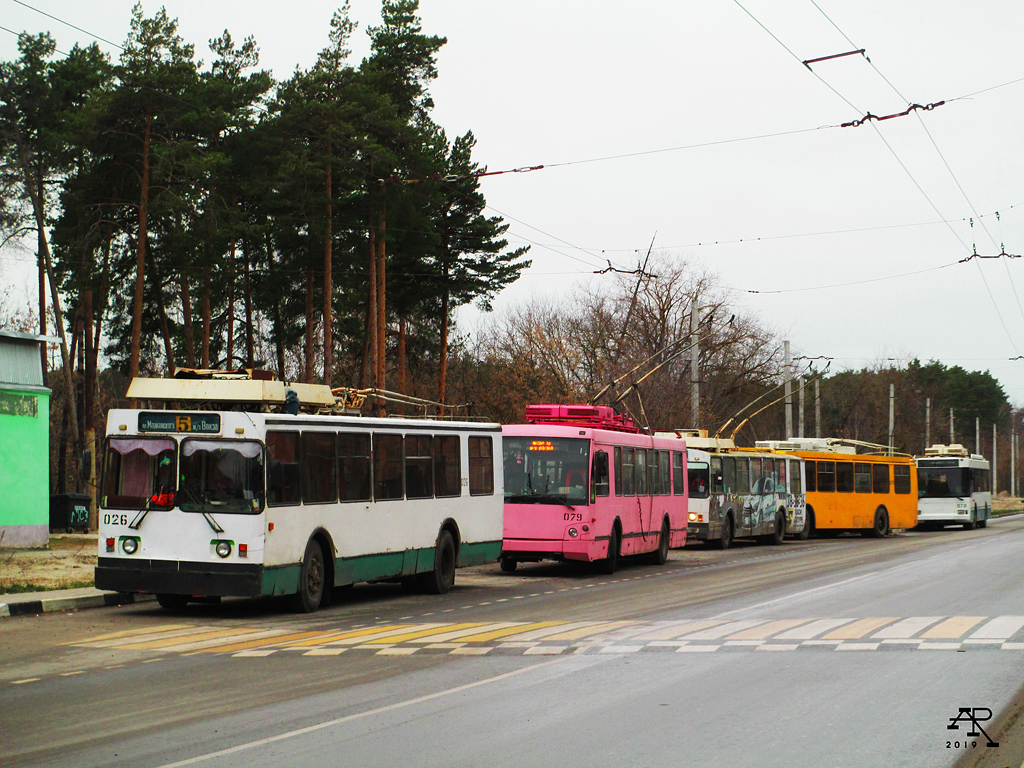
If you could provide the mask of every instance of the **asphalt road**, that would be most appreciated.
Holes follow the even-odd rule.
[[[1014,754],[1008,741],[991,750],[984,739],[946,728],[964,706],[991,732],[1024,684],[1024,523],[1019,516],[992,521],[986,530],[909,533],[878,541],[850,537],[769,547],[743,543],[724,553],[693,546],[674,552],[664,567],[630,563],[609,577],[585,568],[552,564],[526,565],[510,576],[492,566],[459,572],[454,591],[441,597],[407,596],[396,585],[365,585],[337,594],[333,606],[313,616],[288,615],[277,601],[228,601],[169,615],[152,604],[0,620],[0,764],[81,766],[254,765],[523,766],[568,762],[592,765],[930,766]]]

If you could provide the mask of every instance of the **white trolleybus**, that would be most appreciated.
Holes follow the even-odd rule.
[[[116,409],[109,411],[99,514],[99,549],[95,580],[101,590],[154,593],[164,608],[182,608],[189,600],[237,596],[291,595],[295,609],[312,613],[329,600],[332,588],[365,581],[400,580],[406,587],[443,594],[453,585],[456,567],[497,561],[502,539],[502,480],[493,458],[502,452],[499,424],[359,417],[325,386],[254,379],[243,371],[233,380],[217,372],[185,372],[193,378],[134,379],[127,396],[153,406],[145,409]]]
[[[980,454],[970,454],[962,444],[934,445],[926,449],[924,457],[916,457],[918,481],[918,527],[922,529],[933,527],[940,528],[946,525],[961,525],[967,530],[986,527],[991,514],[990,463]]]
[[[737,448],[732,439],[709,437],[706,430],[680,430],[657,434],[682,438],[687,444],[687,470],[689,485],[688,537],[720,549],[727,549],[735,538],[754,538],[764,543],[781,544],[787,533],[806,540],[810,531],[806,516],[803,461],[799,458],[753,448]]]

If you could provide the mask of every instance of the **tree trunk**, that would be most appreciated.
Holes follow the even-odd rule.
[[[448,344],[449,324],[449,293],[446,286],[442,294],[439,363],[438,386],[438,400],[441,404],[439,415],[443,416],[445,409]],[[444,273],[445,287],[448,283],[448,271],[446,267]]]
[[[209,262],[204,263],[203,278],[203,286],[201,306],[202,320],[202,368],[209,369],[211,364],[211,302],[210,289],[211,271]]]
[[[96,376],[96,356],[93,344],[93,317],[92,290],[84,290],[82,294],[82,309],[84,321],[83,344],[85,348],[84,403],[84,418],[85,448],[88,452],[88,463],[85,468],[86,490],[91,500],[88,527],[92,530],[98,529],[96,467],[95,402]]]
[[[326,204],[325,241],[324,245],[323,314],[323,339],[324,383],[331,386],[333,369],[332,302],[332,167],[328,158],[325,172]]]
[[[313,284],[313,273],[311,265],[306,267],[306,322],[304,356],[305,354],[303,382],[308,383],[313,383],[314,347],[314,334],[313,317],[314,307]]]
[[[397,391],[403,394],[407,394],[406,370],[406,318],[400,315],[399,320],[397,346]]]
[[[183,330],[186,359],[186,366],[190,368],[196,368],[194,333],[191,303],[191,297],[187,277],[182,273],[179,278],[183,323]]]
[[[130,354],[130,377],[135,378],[139,374],[142,319],[144,292],[144,285],[148,216],[148,204],[150,177],[150,160],[152,121],[152,108],[147,100],[142,152],[142,169],[140,189],[140,200],[138,216],[137,250],[136,273]]]
[[[386,289],[385,266],[386,232],[386,202],[384,185],[381,181],[381,193],[379,213],[379,226],[377,240],[377,264],[376,268],[377,290],[377,343],[378,347],[377,360],[377,388],[386,389]]]
[[[273,311],[273,332],[277,364],[277,375],[280,380],[286,380],[285,372],[285,354],[282,322],[280,308],[280,302],[274,302]],[[274,279],[274,262],[272,241],[269,231],[265,234],[265,245],[267,253],[268,275],[272,283]]]
[[[376,386],[377,378],[377,356],[378,352],[377,335],[377,250],[376,242],[377,238],[376,222],[371,221],[369,228],[369,265],[367,315],[366,329],[369,365],[369,380],[367,384],[371,387]]]
[[[249,368],[255,368],[255,363],[252,295],[251,290],[251,251],[248,238],[243,238],[244,278],[243,284],[244,296],[246,343],[246,360]]]
[[[227,349],[224,357],[229,370],[233,365],[232,357],[235,349],[234,337],[235,315],[235,288],[234,271],[236,255],[236,241],[233,237],[230,244],[228,266],[228,296],[227,319]]]
[[[152,271],[152,280],[162,338],[164,343],[167,366],[169,376],[174,377],[176,367],[173,347],[165,305],[163,298],[163,285],[157,265],[154,263]]]

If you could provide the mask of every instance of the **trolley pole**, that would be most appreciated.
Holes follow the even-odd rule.
[[[785,413],[785,426],[786,440],[791,440],[793,436],[792,403],[791,381],[792,377],[792,366],[790,348],[790,343],[787,339],[784,344],[785,371],[784,375]]]
[[[699,428],[699,372],[698,368],[699,358],[699,331],[698,302],[696,296],[692,301],[691,306],[690,329],[691,357],[691,422],[694,429]]]
[[[889,418],[888,441],[888,452],[890,456],[893,455],[894,449],[894,407],[895,401],[894,384],[890,384],[889,391]]]

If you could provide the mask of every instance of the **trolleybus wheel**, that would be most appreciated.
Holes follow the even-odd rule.
[[[311,540],[307,545],[303,559],[298,592],[292,596],[292,604],[296,612],[312,613],[318,610],[324,598],[325,582],[326,573],[322,549],[318,542]]]
[[[879,507],[876,511],[874,519],[874,525],[866,534],[873,538],[884,538],[889,532],[889,523],[888,514],[884,507]]]
[[[508,573],[513,573],[516,569],[518,562],[515,558],[502,556],[500,560],[500,567],[503,572]]]
[[[617,527],[613,526],[609,540],[608,554],[606,558],[598,562],[599,571],[604,574],[613,574],[617,568],[620,551],[620,538]]]
[[[439,536],[435,551],[434,568],[430,571],[421,575],[423,591],[430,594],[445,594],[451,589],[455,580],[456,554],[454,540],[449,531],[443,530]]]
[[[157,602],[163,609],[174,611],[179,611],[185,608],[189,601],[189,596],[186,595],[161,593],[156,595]]]
[[[725,520],[720,538],[714,541],[714,546],[718,549],[723,550],[728,549],[732,542],[733,536],[733,524],[731,515],[727,515]]]
[[[664,565],[668,558],[670,539],[670,530],[668,521],[664,519],[659,538],[659,544],[657,550],[651,553],[650,558],[650,562],[656,565]]]
[[[795,538],[801,541],[806,541],[810,536],[812,528],[811,513],[808,509],[805,513],[803,526],[800,531],[795,534]]]
[[[781,545],[784,541],[785,537],[786,523],[785,516],[781,513],[776,516],[775,527],[773,533],[764,537],[765,542],[772,545]]]
[[[986,528],[988,520],[984,518],[984,520],[979,521],[977,525],[978,528]]]

